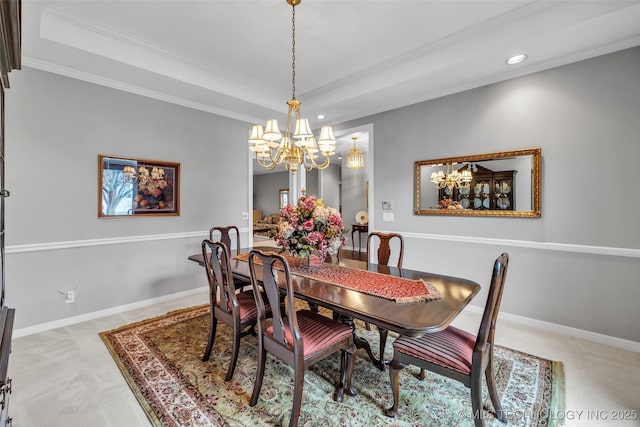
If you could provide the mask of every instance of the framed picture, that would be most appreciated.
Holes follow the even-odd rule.
[[[280,209],[289,204],[289,193],[288,189],[282,189],[280,190],[279,191],[279,207]]]
[[[98,218],[106,218],[140,216],[179,216],[179,204],[180,164],[162,161],[120,157],[116,156],[99,155],[98,164]]]

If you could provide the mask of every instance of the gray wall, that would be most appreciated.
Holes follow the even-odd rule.
[[[275,214],[279,213],[279,190],[289,188],[289,172],[276,172],[256,175],[253,176],[253,209],[262,210],[262,214],[263,218],[271,214]],[[253,168],[260,167],[254,164]]]
[[[279,213],[279,190],[289,188],[289,172],[275,172],[271,173],[259,174],[253,176],[253,209],[263,210],[263,217],[272,214]],[[305,171],[306,174],[305,179],[306,183],[305,188],[307,194],[312,195],[319,195],[319,176],[317,168],[310,171]],[[298,201],[296,195],[290,195],[288,202],[294,204]],[[260,167],[254,164],[254,168]]]
[[[640,245],[640,228],[637,221],[640,201],[637,197],[637,180],[633,178],[640,154],[640,47],[607,55],[350,122],[334,128],[347,128],[373,123],[375,142],[375,201],[393,200],[395,222],[383,222],[381,205],[374,206],[376,229],[406,233],[405,266],[465,277],[480,282],[484,289],[472,304],[483,305],[493,260],[503,251],[509,251],[511,259],[502,308],[505,312],[640,342],[640,309],[640,263],[637,256]],[[413,216],[413,162],[419,160],[534,147],[542,147],[542,218],[536,219],[426,216]]]
[[[305,189],[307,194],[319,196],[319,173],[318,169],[313,169],[310,171],[306,171],[306,187]]]
[[[7,304],[16,308],[16,328],[31,326],[205,286],[206,282],[200,267],[188,261],[187,256],[199,251],[199,245],[211,226],[235,224],[246,230],[247,224],[240,215],[248,210],[246,133],[249,124],[24,67],[12,76],[11,87],[6,93],[6,186],[12,193],[6,204],[6,284]],[[98,154],[127,156],[181,163],[181,211],[178,217],[149,217],[97,219]],[[67,305],[58,290],[77,288],[77,303]]]
[[[335,126],[344,129],[373,123],[375,143],[375,201],[392,200],[395,222],[383,222],[380,203],[370,207],[378,229],[401,232],[406,235],[405,266],[469,278],[483,284],[483,291],[472,304],[483,305],[493,259],[504,250],[512,256],[502,308],[505,312],[640,342],[638,301],[640,228],[636,221],[639,204],[633,173],[640,154],[640,48],[635,48]],[[205,281],[200,268],[186,261],[187,256],[198,251],[203,234],[212,224],[248,225],[240,220],[242,211],[248,211],[248,151],[245,143],[248,124],[26,68],[12,76],[12,87],[6,93],[6,187],[12,192],[6,207],[7,236],[7,304],[17,308],[17,329],[204,286]],[[413,162],[417,160],[534,147],[543,147],[542,218],[528,219],[413,216]],[[182,166],[182,211],[180,217],[97,219],[97,157],[100,153],[180,162]],[[79,287],[77,303],[66,305],[58,290]]]
[[[319,190],[318,193],[323,199],[326,205],[334,208],[339,209],[341,202],[340,188],[341,172],[341,166],[332,164],[325,169],[319,172],[319,181],[321,181],[321,185],[322,191]]]

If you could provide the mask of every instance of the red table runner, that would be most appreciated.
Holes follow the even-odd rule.
[[[289,262],[291,273],[299,276],[322,281],[353,290],[394,301],[398,303],[407,303],[437,300],[441,298],[440,293],[433,284],[421,280],[415,280],[364,270],[350,268],[327,263],[311,267],[301,266],[301,259],[281,254]],[[234,257],[242,261],[248,262],[248,252]]]

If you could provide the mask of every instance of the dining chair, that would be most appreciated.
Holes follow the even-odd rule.
[[[355,395],[355,391],[351,389],[351,377],[353,372],[355,347],[351,328],[345,324],[309,310],[296,311],[294,293],[289,265],[285,258],[277,254],[253,250],[249,254],[250,275],[258,312],[258,366],[253,390],[250,400],[250,407],[257,404],[263,381],[266,361],[268,352],[293,368],[294,374],[293,402],[289,426],[296,426],[301,409],[305,370],[315,363],[341,350],[340,378],[333,400],[343,401],[345,386],[348,394]],[[271,325],[266,324],[267,304],[273,307],[278,304],[284,292],[286,312],[273,310]]]
[[[231,237],[231,233],[235,231],[236,241],[236,255],[240,254],[241,247],[240,242],[240,233],[238,227],[231,225],[226,227],[218,226],[212,227],[209,231],[209,240],[216,241],[213,236],[216,232],[220,233],[220,237],[218,240],[225,244],[230,251],[232,247]]]
[[[506,421],[495,385],[493,370],[493,359],[495,327],[507,272],[509,257],[507,253],[503,253],[495,261],[488,295],[478,333],[474,335],[454,327],[450,326],[440,332],[428,333],[416,338],[401,336],[393,342],[394,354],[390,367],[390,379],[393,392],[393,406],[386,411],[387,415],[392,417],[397,414],[399,402],[399,372],[406,366],[410,364],[421,368],[420,378],[424,380],[424,369],[434,372],[461,382],[470,389],[473,415],[476,427],[484,426],[482,411],[482,377],[485,376],[490,398],[498,419],[502,422]]]
[[[202,360],[208,361],[214,344],[218,321],[220,321],[233,329],[233,342],[231,358],[225,379],[225,381],[230,381],[233,375],[237,361],[241,337],[253,331],[257,321],[257,309],[252,291],[236,293],[229,261],[230,256],[228,246],[222,242],[214,242],[210,240],[202,240],[202,250],[209,287],[210,303],[210,329],[208,341]],[[271,310],[268,304],[263,308],[265,316],[269,315]]]
[[[232,233],[235,233],[235,237],[236,255],[239,255],[241,251],[240,234],[238,227],[233,225],[224,227],[220,226],[212,227],[209,231],[209,240],[215,241],[214,236],[219,233],[219,239],[217,240],[225,244],[229,250],[230,255],[232,246],[231,237]],[[234,281],[236,289],[244,290],[244,288],[250,286],[250,281],[244,280],[240,278],[234,277]]]
[[[373,250],[372,249],[372,244],[377,244],[377,249],[376,253],[378,266],[388,266],[391,258],[391,247],[394,239],[398,240],[399,250],[397,257],[396,267],[398,268],[399,274],[402,278],[402,268],[404,245],[404,240],[402,235],[397,233],[390,233],[372,232],[368,234],[366,251],[367,257],[367,270],[372,263]],[[384,356],[388,333],[388,330],[378,327],[379,337],[380,337],[379,344],[380,349],[379,360],[379,367],[383,370],[385,365]],[[370,331],[370,325],[365,322],[366,329]]]

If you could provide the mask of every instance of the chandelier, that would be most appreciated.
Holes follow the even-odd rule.
[[[353,148],[350,150],[346,156],[346,166],[351,169],[356,169],[364,167],[364,156],[362,150],[358,149],[356,145],[357,137],[352,137],[354,144]]]
[[[300,117],[300,101],[295,98],[295,6],[300,4],[302,0],[285,0],[292,8],[292,98],[287,102],[288,108],[287,122],[284,134],[280,132],[277,120],[273,119],[268,120],[264,128],[260,125],[253,125],[250,134],[248,142],[254,145],[248,148],[254,152],[257,164],[266,169],[272,169],[279,165],[284,163],[286,170],[290,170],[293,175],[300,166],[310,171],[314,168],[323,169],[329,165],[331,156],[335,154],[336,142],[331,126],[322,126],[317,142],[310,128],[308,119]],[[291,129],[295,121],[295,128],[292,134]],[[321,160],[317,160],[321,156],[325,158]]]
[[[457,188],[470,188],[470,184],[473,178],[471,171],[467,170],[458,171],[453,168],[456,163],[446,164],[446,174],[441,170],[432,172],[431,177],[431,181],[437,189],[441,189],[447,187],[450,189]]]
[[[123,171],[123,181],[130,184],[137,183],[147,184],[151,182],[156,182],[165,179],[165,172],[163,168],[153,167],[150,173],[146,166],[140,166],[137,172],[133,166],[124,166]]]

